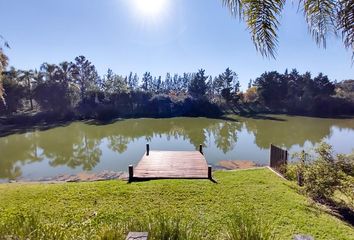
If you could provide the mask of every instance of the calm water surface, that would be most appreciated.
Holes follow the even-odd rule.
[[[15,134],[0,138],[0,181],[6,181],[10,179],[37,179],[64,174],[73,174],[84,171],[93,172],[100,172],[105,170],[120,171],[126,171],[129,164],[136,164],[145,151],[145,144],[150,143],[150,149],[169,150],[191,150],[198,149],[199,144],[203,144],[206,158],[211,165],[218,165],[219,160],[251,160],[261,164],[268,164],[269,146],[272,143],[294,152],[304,149],[308,149],[323,140],[333,145],[336,152],[341,153],[350,153],[354,148],[354,119],[326,119],[278,115],[274,116],[267,115],[256,119],[230,116],[230,120],[199,118],[143,119],[122,120],[111,124],[103,125],[78,122],[44,131],[36,131],[23,134]]]

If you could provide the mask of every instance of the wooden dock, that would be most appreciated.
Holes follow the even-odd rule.
[[[200,145],[200,151],[150,151],[148,144],[147,148],[145,153],[136,167],[129,165],[129,182],[142,180],[161,179],[212,179],[211,172],[211,166],[208,166],[206,159],[205,159],[202,151],[202,147]]]

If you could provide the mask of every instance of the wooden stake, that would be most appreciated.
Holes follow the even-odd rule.
[[[129,175],[129,180],[127,181],[132,182],[133,180],[133,165],[129,165],[128,169]]]
[[[212,177],[212,166],[210,165],[208,165],[208,179],[210,179],[211,181]]]
[[[203,153],[203,147],[201,143],[199,146],[199,151],[202,155]]]

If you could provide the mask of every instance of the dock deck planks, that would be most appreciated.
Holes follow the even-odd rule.
[[[133,179],[179,179],[177,178],[186,179],[209,179],[207,162],[202,153],[195,151],[149,151],[147,156],[146,152],[140,161],[133,171]]]

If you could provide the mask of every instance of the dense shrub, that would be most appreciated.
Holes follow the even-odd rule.
[[[36,101],[40,106],[42,110],[52,111],[59,112],[64,112],[73,110],[79,102],[79,93],[78,89],[73,86],[69,86],[61,84],[57,82],[43,82],[37,86],[34,92],[34,97]]]
[[[171,117],[172,115],[172,110],[174,107],[174,105],[171,99],[168,95],[164,95],[160,94],[162,95],[156,95],[149,100],[149,108],[151,112],[154,116],[165,117]]]
[[[331,202],[335,201],[335,196],[337,192],[346,199],[350,199],[346,203],[350,205],[353,203],[354,195],[354,153],[349,155],[334,155],[332,148],[333,147],[326,143],[320,143],[315,149],[315,155],[307,154],[303,152],[296,155],[300,161],[295,165],[291,165],[288,168],[288,178],[294,180],[294,173],[295,171],[297,176],[302,173],[303,177],[304,189],[308,195],[318,202]]]
[[[220,109],[216,104],[212,103],[206,99],[204,98],[199,98],[199,99],[187,97],[183,102],[183,108],[184,110],[182,115],[185,116],[203,116],[214,117],[219,116],[222,114]]]
[[[99,105],[95,110],[95,114],[92,118],[102,121],[106,121],[111,120],[118,117],[119,115],[119,110],[112,105]]]
[[[18,110],[22,109],[23,105],[22,103],[22,99],[25,98],[25,87],[17,83],[14,79],[8,78],[4,78],[3,85],[4,91],[5,89],[4,99],[5,101],[0,100],[0,115],[3,114],[10,114],[15,112]]]

